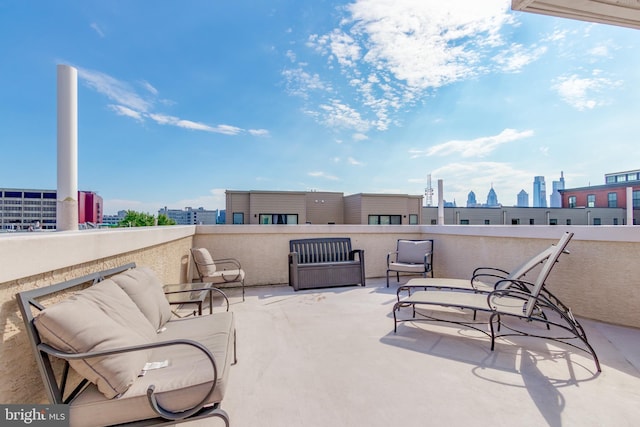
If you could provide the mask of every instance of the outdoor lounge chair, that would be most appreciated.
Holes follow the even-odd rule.
[[[452,323],[472,328],[489,336],[491,340],[491,351],[495,349],[495,339],[502,336],[527,336],[547,339],[566,344],[590,354],[593,358],[598,372],[602,371],[597,356],[587,339],[584,329],[576,319],[569,308],[548,291],[542,292],[546,280],[560,255],[564,250],[573,233],[566,233],[543,265],[537,278],[533,283],[520,280],[506,279],[498,282],[497,286],[501,286],[503,282],[510,282],[517,286],[509,286],[489,292],[480,292],[476,290],[464,290],[457,288],[436,287],[415,292],[393,306],[394,332],[397,332],[397,323],[409,321],[432,321]],[[447,317],[447,311],[441,308],[450,308],[474,311],[474,318],[469,321],[467,317],[457,318]],[[398,312],[405,307],[411,307],[413,312],[412,318],[398,319]],[[525,330],[528,325],[536,322],[544,324],[548,332]],[[485,312],[490,316],[487,323],[476,321],[475,312]],[[511,322],[505,323],[507,319],[516,319],[528,321],[519,328]],[[551,332],[552,327],[560,329],[562,334],[555,335],[555,330]],[[582,346],[575,344],[573,340],[581,340]],[[488,323],[489,331],[485,330]],[[429,310],[427,314],[423,309]]]
[[[399,281],[400,273],[409,274],[420,274],[426,278],[428,273],[433,277],[433,239],[423,240],[416,240],[398,239],[397,244],[397,249],[387,254],[386,284],[389,288],[389,275],[395,271],[398,283]]]
[[[245,286],[244,281],[245,277],[245,273],[241,266],[240,262],[236,258],[213,259],[209,251],[205,248],[192,248],[191,252],[198,275],[201,282],[216,285],[236,283],[240,284],[242,288],[242,300],[245,301]],[[218,268],[221,266],[230,266],[230,268]]]
[[[559,240],[559,241],[530,258],[525,261],[509,273],[505,270],[493,267],[479,267],[474,270],[471,279],[439,278],[418,278],[412,279],[407,283],[399,287],[397,291],[397,297],[399,302],[401,293],[406,291],[410,296],[412,289],[425,289],[435,287],[458,288],[465,290],[475,290],[483,292],[489,292],[495,290],[497,282],[500,281],[500,287],[507,287],[515,284],[534,268],[545,262],[556,249],[556,245],[562,244],[564,239],[571,240],[572,234],[565,233]],[[569,253],[565,248],[562,253]],[[510,278],[511,280],[503,281]]]

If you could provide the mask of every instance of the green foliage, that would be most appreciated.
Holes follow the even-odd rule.
[[[128,210],[126,214],[124,219],[119,222],[118,227],[141,227],[146,226],[165,225],[176,225],[175,220],[169,218],[165,215],[159,215],[157,219],[152,215],[147,213],[137,212],[132,210]]]
[[[158,215],[158,225],[175,225],[176,223],[177,222],[173,219],[171,219],[167,216],[163,214],[159,214],[161,215]]]

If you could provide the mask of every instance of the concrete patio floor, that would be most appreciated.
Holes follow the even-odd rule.
[[[238,338],[238,364],[231,367],[229,386],[221,406],[229,414],[232,427],[446,426],[480,425],[503,426],[637,426],[640,422],[640,330],[581,320],[590,342],[600,358],[602,373],[598,374],[591,356],[576,349],[536,338],[498,339],[495,351],[491,352],[489,338],[472,330],[443,324],[411,322],[400,324],[394,335],[392,311],[397,283],[386,289],[384,278],[368,280],[366,287],[347,287],[294,292],[289,286],[247,287],[245,303],[238,288],[228,290],[232,310],[236,315]],[[191,427],[224,425],[214,418],[182,424]]]

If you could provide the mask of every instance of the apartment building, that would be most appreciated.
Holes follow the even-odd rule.
[[[175,220],[177,225],[209,225],[218,223],[218,210],[207,210],[202,207],[195,209],[186,206],[184,209],[169,209],[165,207],[158,211],[158,215],[165,215],[170,219]]]
[[[626,208],[627,204],[627,189],[631,187],[632,207],[635,210],[640,209],[640,170],[632,170],[605,174],[605,183],[600,185],[559,190],[562,197],[562,207],[571,209],[580,208]]]
[[[390,194],[368,194],[362,193],[346,196],[340,192],[304,191],[240,191],[226,190],[226,224],[233,224],[389,224],[420,224],[421,218],[422,195]]]
[[[57,213],[57,190],[0,188],[0,230],[55,230]],[[78,220],[79,224],[93,223],[98,224],[102,223],[103,213],[103,199],[94,192],[78,191]]]

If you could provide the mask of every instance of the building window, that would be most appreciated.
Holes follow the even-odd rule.
[[[601,223],[601,218],[594,218],[593,221],[593,225],[601,225],[602,221]]]
[[[490,225],[490,220],[486,219],[484,221],[485,226],[486,225]]]
[[[613,218],[613,225],[618,225],[618,218]]]
[[[535,225],[535,220],[534,218],[530,218],[529,223],[531,225]]]
[[[233,224],[244,224],[244,213],[240,212],[234,212],[233,215]]]
[[[587,196],[587,207],[595,207],[596,199],[596,198],[595,194],[590,194],[588,195]]]
[[[566,221],[566,225],[572,225],[572,221],[571,219],[567,219]]]
[[[571,208],[575,208],[577,204],[576,197],[577,196],[569,196],[568,199],[568,207]]]
[[[460,225],[469,225],[470,223],[468,219],[464,219],[460,220]]]
[[[640,208],[640,190],[634,190],[632,194],[632,198],[633,208]]]
[[[515,218],[511,220],[511,224],[514,225],[519,225],[520,223],[520,219]]]
[[[431,219],[431,225],[437,225],[437,220],[435,219]]]
[[[611,208],[616,208],[617,206],[617,193],[613,192],[614,193],[608,193],[608,207]]]
[[[558,225],[558,220],[556,219],[550,219],[549,221],[549,225]]]
[[[368,215],[368,225],[401,225],[401,215]]]
[[[298,214],[259,214],[259,223],[264,225],[273,224],[298,224]]]
[[[418,223],[418,215],[416,214],[410,214],[409,217],[409,224],[412,225],[417,225]]]

